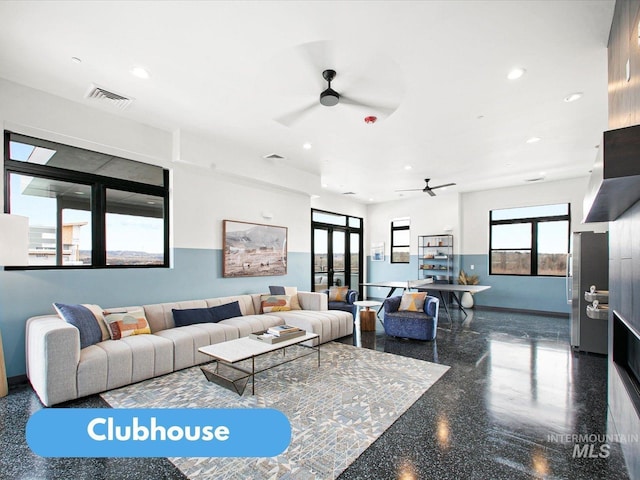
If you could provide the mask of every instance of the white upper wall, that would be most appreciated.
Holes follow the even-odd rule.
[[[461,254],[487,254],[489,238],[489,211],[496,209],[564,203],[571,203],[571,216],[572,232],[578,231],[593,230],[604,231],[608,229],[608,223],[600,224],[582,224],[583,213],[582,208],[588,181],[587,177],[559,181],[536,183],[513,187],[474,192],[463,193],[461,202],[462,248]]]
[[[311,243],[310,236],[310,200],[307,195],[281,190],[268,186],[222,174],[216,171],[176,164],[173,177],[174,237],[176,246],[184,248],[222,249],[222,220],[230,220],[288,227],[288,252],[309,252]]]
[[[195,135],[179,135],[125,119],[97,108],[93,108],[20,85],[0,79],[0,125],[2,129],[161,166],[171,170],[171,204],[172,246],[179,248],[222,248],[222,220],[227,219],[288,227],[289,252],[310,252],[310,199],[305,186],[316,182],[312,175],[306,174],[298,178],[291,172],[272,164],[253,168],[256,164],[244,161],[240,151],[235,158],[228,145],[222,146]],[[226,166],[234,162],[238,171],[238,165],[245,166],[244,176],[232,175],[224,172]],[[0,208],[4,207],[4,196],[0,195]],[[5,188],[0,174],[0,192]],[[4,156],[4,145],[2,141],[0,154]]]
[[[367,212],[367,205],[352,200],[346,196],[332,194],[324,191],[320,196],[311,199],[311,207],[317,209],[340,214],[349,215],[365,219]]]
[[[392,220],[406,217],[410,218],[411,254],[417,254],[418,248],[418,236],[427,235],[450,234],[454,235],[454,254],[459,252],[459,202],[458,195],[441,193],[434,197],[422,194],[405,199],[392,202],[370,205],[368,209],[368,228],[365,234],[365,249],[369,255],[369,247],[372,243],[385,242],[385,255],[390,255],[390,232]]]

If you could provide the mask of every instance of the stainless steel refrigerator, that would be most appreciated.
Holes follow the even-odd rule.
[[[571,345],[575,350],[603,354],[607,354],[608,346],[608,320],[590,318],[587,314],[587,306],[592,304],[585,299],[585,292],[589,292],[591,286],[595,284],[597,291],[608,291],[608,266],[609,262],[608,245],[608,233],[582,232],[573,233],[572,244],[571,261],[567,280],[567,284],[570,289],[571,308]]]

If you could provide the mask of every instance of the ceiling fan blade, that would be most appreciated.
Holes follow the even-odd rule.
[[[443,188],[456,185],[456,183],[447,183],[449,184],[437,185],[439,186],[429,187],[432,189]]]
[[[289,127],[300,121],[302,119],[311,111],[320,105],[316,100],[309,104],[286,114],[280,116],[275,119],[277,122],[285,126]]]
[[[404,189],[402,190],[395,190],[395,192],[404,192],[419,191],[423,191],[423,189]]]
[[[296,50],[299,57],[306,65],[306,67],[310,72],[314,72],[314,76],[317,80],[319,88],[323,86],[326,88],[326,82],[323,81],[321,74],[323,71],[332,67],[330,59],[334,58],[334,49],[333,44],[329,41],[314,41],[300,45]]]
[[[381,113],[387,116],[391,115],[397,108],[397,106],[384,105],[371,103],[358,100],[354,98],[341,94],[339,103],[361,107],[373,110]]]
[[[426,191],[429,195],[433,197],[436,196],[436,193],[432,191],[431,187],[430,189],[426,190]]]

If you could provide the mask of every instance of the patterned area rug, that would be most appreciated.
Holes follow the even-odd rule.
[[[288,416],[292,429],[292,440],[288,449],[276,458],[169,458],[190,479],[325,479],[334,479],[344,470],[430,387],[448,370],[447,366],[338,343],[331,342],[321,346],[321,363],[318,369],[316,353],[256,375],[256,395],[252,396],[250,383],[242,396],[207,381],[198,366],[104,393],[102,397],[113,407],[132,408],[247,408],[266,407],[278,409]],[[281,353],[277,352],[256,359],[256,368],[281,359]],[[305,347],[289,347],[287,357],[297,352]]]

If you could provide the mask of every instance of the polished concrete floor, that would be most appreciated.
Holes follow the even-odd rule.
[[[608,365],[604,356],[573,353],[569,346],[569,319],[534,315],[475,310],[466,318],[454,310],[452,323],[441,317],[436,342],[420,342],[386,337],[378,321],[378,331],[358,333],[341,341],[364,347],[448,365],[453,367],[431,388],[341,475],[340,479],[521,479],[536,478],[561,479],[628,479],[619,445],[607,442],[606,374]],[[10,388],[10,395],[0,400],[0,479],[180,479],[185,478],[167,459],[45,459],[32,454],[25,442],[24,429],[30,414],[43,407],[27,384]],[[107,407],[97,395],[64,405],[70,407]],[[574,434],[591,436],[588,440],[570,437]]]

